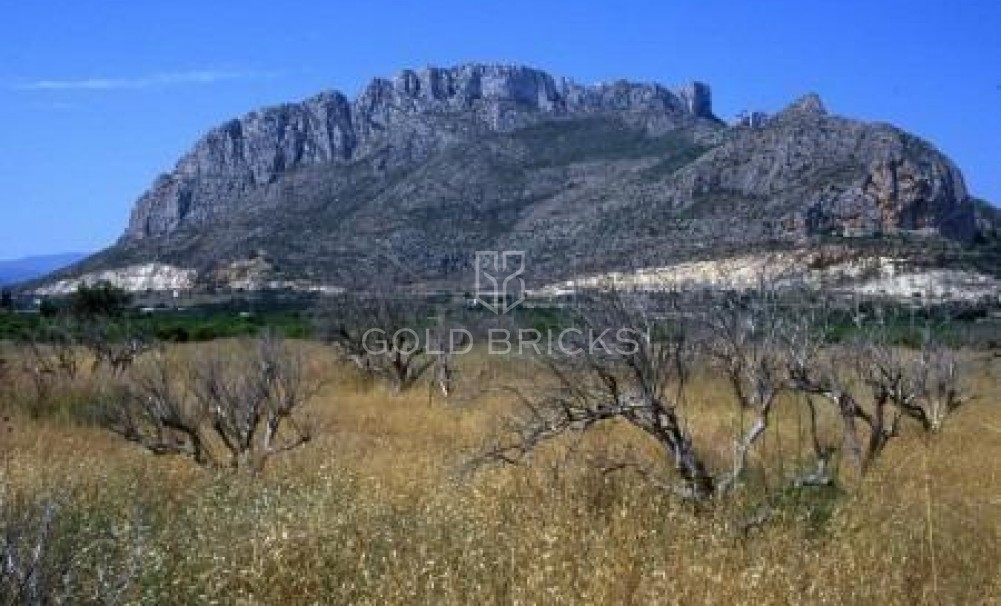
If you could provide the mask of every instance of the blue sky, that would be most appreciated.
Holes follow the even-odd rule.
[[[960,165],[974,194],[1001,204],[1001,3],[996,0],[841,0],[837,2],[696,0],[644,2],[471,1],[411,2],[181,1],[0,1],[0,206],[0,258],[73,250],[96,250],[113,242],[123,230],[132,204],[157,174],[165,171],[207,128],[258,106],[302,98],[324,89],[336,88],[353,96],[372,76],[390,76],[402,68],[476,61],[526,63],[587,83],[623,77],[675,84],[698,78],[712,84],[717,113],[725,119],[746,108],[774,111],[807,91],[819,92],[832,112],[894,123],[934,142]]]

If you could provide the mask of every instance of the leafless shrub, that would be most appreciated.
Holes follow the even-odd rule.
[[[915,364],[915,390],[917,396],[910,406],[905,408],[905,413],[918,420],[928,432],[939,432],[949,416],[969,400],[963,381],[960,364],[954,352],[930,338],[926,338]]]
[[[231,467],[262,467],[269,456],[299,447],[311,439],[309,427],[298,421],[292,414],[313,396],[312,388],[307,384],[302,357],[296,355],[271,333],[267,333],[257,341],[255,356],[225,360],[218,356],[207,356],[200,359],[194,373],[192,388],[195,400],[206,413],[214,434],[227,449]],[[290,434],[285,442],[278,441],[283,427]]]
[[[321,337],[333,346],[342,357],[352,362],[364,373],[388,384],[396,395],[418,385],[431,370],[430,382],[438,388],[444,397],[448,397],[454,388],[456,376],[453,358],[456,348],[464,343],[457,341],[439,320],[432,325],[429,318],[422,314],[417,303],[404,297],[379,292],[366,296],[344,296],[318,313],[318,331]]]
[[[36,399],[40,401],[47,399],[55,385],[62,382],[75,380],[78,374],[83,353],[71,324],[65,321],[57,321],[43,326],[38,330],[26,333],[19,340],[18,356],[21,361],[21,370],[30,378],[35,391]]]
[[[130,367],[138,357],[154,348],[154,344],[152,340],[125,326],[121,337],[117,339],[113,337],[109,320],[101,318],[92,318],[81,330],[81,344],[89,350],[93,359],[92,370],[95,372],[105,365],[116,376],[120,375]]]
[[[213,463],[205,443],[204,430],[207,414],[190,397],[188,384],[190,369],[170,359],[160,350],[146,366],[134,370],[120,391],[111,395],[112,400],[102,405],[101,422],[110,430],[158,455],[171,454],[188,455],[204,466]]]
[[[189,456],[202,465],[259,471],[271,456],[300,447],[311,439],[310,427],[296,415],[315,393],[315,386],[306,378],[303,358],[272,333],[267,333],[252,343],[243,342],[239,353],[226,354],[220,349],[205,353],[186,363],[173,362],[161,353],[145,368],[136,370],[126,383],[120,400],[104,406],[103,421],[110,430],[156,454],[173,454]]]
[[[854,317],[856,335],[846,343],[834,345],[827,342],[824,313],[800,313],[787,338],[790,388],[802,393],[817,396],[831,405],[840,419],[844,446],[861,473],[867,471],[883,452],[889,441],[898,435],[904,418],[916,419],[925,432],[937,432],[947,416],[965,401],[956,355],[938,343],[929,328],[916,352],[894,342],[889,333],[887,319],[881,313],[868,320],[859,314]]]
[[[662,334],[637,298],[616,294],[592,302],[581,310],[576,339],[564,341],[564,349],[543,360],[555,384],[538,390],[542,396],[517,393],[523,412],[510,420],[506,437],[476,458],[474,465],[493,460],[516,463],[543,443],[571,432],[583,432],[612,419],[624,420],[653,438],[661,445],[682,480],[682,485],[673,487],[678,493],[700,499],[711,496],[716,490],[715,480],[698,452],[683,415],[685,396],[695,349],[683,331]],[[597,337],[613,335],[613,342]]]

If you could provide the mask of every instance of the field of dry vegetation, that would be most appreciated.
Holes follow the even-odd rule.
[[[469,470],[466,464],[498,430],[498,419],[515,405],[511,393],[489,386],[536,384],[535,367],[517,356],[491,360],[480,350],[458,358],[459,387],[451,399],[418,387],[397,396],[316,343],[295,343],[322,386],[303,411],[313,429],[306,445],[272,459],[260,474],[207,469],[188,458],[154,455],[90,422],[84,409],[106,379],[84,368],[76,379],[56,386],[43,409],[24,403],[33,397],[28,380],[9,368],[0,450],[0,493],[6,542],[26,552],[45,542],[45,574],[72,577],[75,603],[104,603],[583,604],[677,603],[922,604],[998,603],[1001,598],[1001,419],[997,405],[1001,360],[982,352],[962,352],[972,401],[956,413],[940,433],[929,437],[906,426],[869,473],[861,479],[842,461],[838,487],[796,492],[786,488],[787,464],[808,457],[803,403],[791,400],[776,408],[775,429],[754,449],[749,466],[758,487],[715,506],[693,505],[628,467],[613,468],[600,462],[633,460],[670,474],[654,442],[633,428],[614,421],[582,436],[566,435],[536,451],[527,464]],[[714,372],[696,371],[685,406],[697,410],[702,435],[718,433],[719,457],[724,458],[740,420],[725,382]],[[184,358],[203,345],[176,345],[167,353]],[[768,504],[766,522],[747,525]],[[820,418],[821,428],[834,427],[834,419]],[[212,346],[240,347],[237,341]]]

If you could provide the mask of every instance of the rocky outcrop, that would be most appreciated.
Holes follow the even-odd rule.
[[[376,78],[352,101],[339,92],[327,92],[296,103],[258,110],[211,130],[177,164],[173,171],[160,177],[135,205],[125,236],[126,241],[167,234],[182,227],[195,227],[227,212],[249,191],[272,183],[294,168],[327,163],[347,163],[383,152],[382,168],[409,164],[424,159],[451,142],[484,132],[507,132],[545,117],[578,116],[613,113],[643,115],[662,129],[665,117],[673,124],[686,124],[698,119],[714,121],[709,87],[696,82],[674,92],[659,85],[621,81],[589,87],[527,67],[471,64],[447,69],[431,67],[420,71],[404,70],[391,80]]]
[[[176,267],[158,263],[151,263],[89,273],[78,277],[59,280],[33,289],[33,294],[40,296],[58,296],[72,294],[82,285],[92,285],[103,282],[107,282],[128,292],[160,291],[185,291],[191,289],[194,285],[197,274],[195,270]]]
[[[676,175],[673,197],[681,204],[694,204],[700,201],[733,197],[754,202],[763,217],[779,217],[788,235],[808,236],[821,234],[864,235],[892,233],[903,230],[932,232],[961,241],[970,241],[976,233],[973,202],[966,190],[962,175],[952,162],[928,144],[889,125],[865,123],[829,115],[818,95],[809,95],[798,100],[761,126],[733,128],[725,142]]]
[[[755,290],[765,281],[780,288],[822,290],[830,293],[857,294],[900,301],[942,302],[947,301],[996,301],[1001,292],[1001,282],[992,276],[966,270],[912,267],[902,260],[883,257],[860,257],[844,259],[834,263],[818,263],[819,257],[829,251],[817,250],[793,251],[739,256],[624,272],[619,271],[593,276],[580,276],[571,281],[550,284],[531,292],[530,296],[550,297],[567,295],[584,290],[609,289],[657,292],[697,291],[706,289]]]

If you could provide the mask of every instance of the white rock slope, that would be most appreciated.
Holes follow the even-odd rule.
[[[42,296],[58,296],[72,293],[81,285],[92,285],[99,282],[106,281],[117,287],[130,292],[187,290],[193,288],[197,274],[196,270],[155,263],[151,263],[90,273],[76,278],[61,280],[36,289],[35,294]]]

